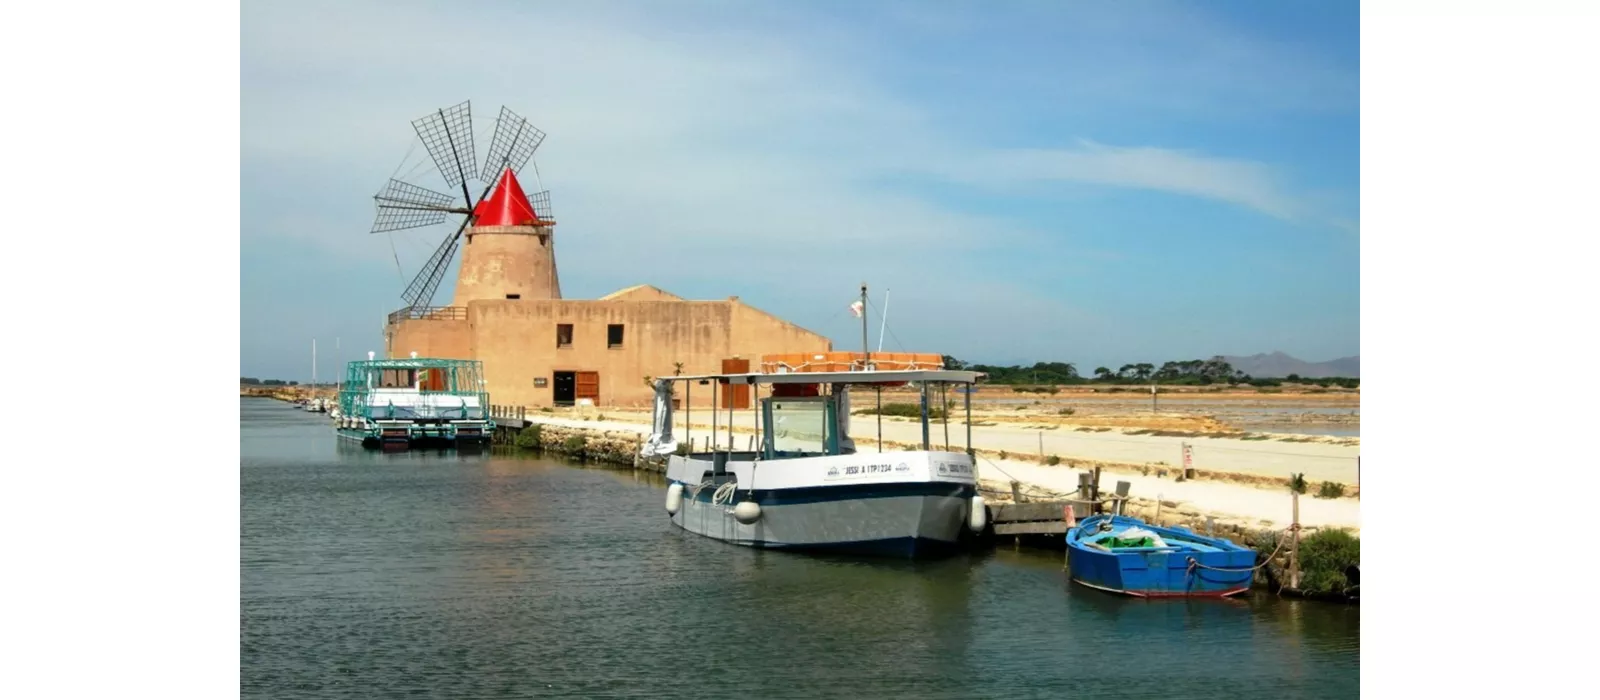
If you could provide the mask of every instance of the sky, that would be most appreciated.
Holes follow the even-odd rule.
[[[1359,4],[1239,2],[692,1],[624,2],[278,0],[241,6],[241,376],[306,380],[316,339],[319,378],[331,378],[343,362],[383,350],[383,317],[405,305],[400,292],[452,226],[372,235],[373,196],[392,175],[446,192],[410,121],[469,99],[481,158],[502,104],[548,134],[521,176],[527,191],[550,190],[563,297],[591,299],[634,284],[651,284],[687,298],[740,300],[834,339],[836,350],[859,349],[861,328],[847,307],[869,284],[871,344],[887,306],[886,351],[937,352],[988,364],[1074,361],[1085,375],[1097,366],[1282,351],[1311,362],[1359,354]],[[448,303],[455,269],[434,300]]]

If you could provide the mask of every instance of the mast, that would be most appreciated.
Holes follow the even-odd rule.
[[[888,300],[889,290],[885,289],[885,306],[883,315],[880,322],[880,331],[879,342],[876,350],[881,353],[886,327]]]
[[[864,356],[864,366],[870,369],[871,363],[871,350],[868,338],[868,313],[867,304],[868,300],[867,291],[867,285],[864,281],[860,286],[861,296],[861,304],[862,332]]]

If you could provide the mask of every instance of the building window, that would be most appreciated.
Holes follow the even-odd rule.
[[[608,348],[619,348],[623,346],[624,336],[624,326],[621,324],[608,324]]]
[[[505,297],[508,300],[520,300],[520,294],[506,294]]]
[[[573,324],[557,324],[557,336],[556,343],[558,348],[571,347],[573,339]]]

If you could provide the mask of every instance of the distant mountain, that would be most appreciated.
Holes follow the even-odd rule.
[[[1293,374],[1308,378],[1337,377],[1359,377],[1360,356],[1340,358],[1324,362],[1308,362],[1295,358],[1280,351],[1267,354],[1260,354],[1249,356],[1224,356],[1225,360],[1235,369],[1254,377],[1268,377],[1281,378]]]

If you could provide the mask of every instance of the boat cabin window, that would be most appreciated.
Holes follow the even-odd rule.
[[[377,388],[410,388],[415,386],[416,380],[416,371],[412,369],[385,369],[379,370],[380,376],[377,384]]]
[[[837,427],[835,398],[831,396],[813,396],[809,397],[771,397],[761,399],[762,417],[764,430],[763,451],[766,459],[840,454]]]

